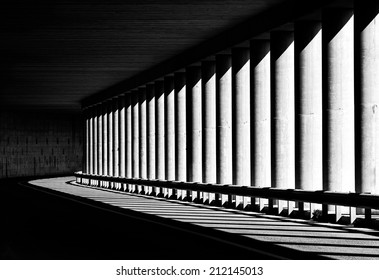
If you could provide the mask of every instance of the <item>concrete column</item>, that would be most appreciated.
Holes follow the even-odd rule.
[[[379,194],[379,180],[376,179],[379,177],[379,118],[378,114],[379,98],[379,18],[379,5],[378,1],[356,1],[355,15],[357,31],[356,37],[358,37],[358,50],[359,56],[358,73],[359,91],[357,103],[361,106],[357,106],[358,113],[359,133],[357,133],[361,148],[356,150],[359,151],[357,162],[358,164],[357,192]]]
[[[322,22],[323,26],[322,40],[323,42],[323,71],[324,75],[323,79],[325,102],[325,125],[326,141],[324,180],[324,189],[331,191],[342,191],[347,192],[355,190],[355,156],[354,133],[354,27],[353,14],[352,10],[346,9],[328,9],[323,12]],[[336,207],[336,219],[338,220],[341,214],[340,207]]]
[[[202,95],[203,108],[202,112],[203,116],[203,156],[204,154],[203,163],[203,182],[208,183],[217,183],[216,160],[216,66],[215,61],[204,61],[202,64],[202,89],[203,97]],[[204,201],[212,205],[215,201],[215,193],[204,193]]]
[[[132,163],[132,177],[135,178],[140,178],[139,167],[139,158],[140,160],[139,153],[139,112],[138,91],[134,89],[131,93],[132,109]],[[141,186],[135,186],[137,192],[140,192]]]
[[[92,128],[93,126],[93,132],[92,136],[93,140],[93,174],[98,175],[98,136],[97,138],[98,132],[98,116],[97,107],[96,105],[92,107],[93,115],[93,120],[92,118],[93,123]],[[93,185],[97,186],[98,181],[93,180]]]
[[[187,140],[188,138],[187,146],[187,165],[188,171],[187,176],[189,182],[202,182],[202,111],[202,104],[201,100],[202,96],[201,91],[201,67],[197,66],[191,66],[186,69],[186,79],[187,83],[186,87],[187,93]],[[192,201],[200,201],[202,195],[198,192],[192,192]]]
[[[309,191],[322,190],[322,180],[323,176],[322,169],[322,145],[323,141],[322,136],[322,40],[321,23],[314,21],[300,21],[295,23],[295,106],[296,118],[295,122],[296,126],[296,188]],[[299,211],[304,210],[304,204],[299,202]],[[311,203],[309,210],[311,217],[314,208]]]
[[[108,117],[107,102],[103,102],[102,105],[102,114],[103,118],[102,123],[103,124],[102,128],[102,132],[103,138],[102,136],[103,143],[102,145],[103,149],[103,153],[102,151],[103,157],[103,175],[109,175],[108,170],[108,123]],[[103,186],[108,187],[108,182],[105,182]]]
[[[272,124],[273,128],[272,141],[272,154],[273,158],[272,165],[272,187],[277,188],[284,188],[288,189],[295,188],[295,129],[294,86],[294,52],[293,33],[285,31],[277,31],[271,33],[271,54],[272,88]],[[284,201],[278,201],[278,214],[282,213],[285,203]],[[292,202],[288,204],[288,214],[291,213],[293,206]]]
[[[119,175],[119,115],[118,98],[114,98],[112,99],[113,117],[113,176],[118,177]],[[116,189],[120,189],[120,185],[119,183],[115,183],[115,187]]]
[[[90,119],[91,117],[89,108],[86,108],[84,112],[85,121],[86,129],[86,168],[84,172],[88,174],[91,173],[90,168],[90,129]]]
[[[155,115],[155,84],[149,84],[146,86],[147,108],[147,148],[147,173],[148,179],[152,180],[156,179],[156,138]],[[149,193],[156,192],[155,188],[149,187]]]
[[[164,78],[165,106],[165,150],[166,154],[165,158],[166,176],[166,180],[175,180],[175,117],[174,80],[174,76],[168,76]],[[165,195],[165,196],[170,197],[174,194],[172,189],[167,189]]]
[[[232,51],[232,107],[233,122],[232,126],[233,144],[233,183],[238,185],[251,186],[251,158],[250,123],[250,52],[249,48],[234,48]],[[240,208],[244,208],[251,204],[251,199],[246,197],[242,197],[236,196],[236,207]]]
[[[176,180],[184,182],[187,180],[187,155],[186,132],[186,115],[187,117],[186,108],[186,76],[184,72],[175,73],[175,122],[176,142],[175,150]],[[177,195],[177,199],[184,199],[188,196],[187,191],[183,190],[184,191],[178,190]]]
[[[139,109],[139,134],[140,136],[139,141],[139,145],[140,151],[139,149],[140,161],[140,178],[145,179],[147,179],[147,123],[147,113],[146,106],[147,102],[146,97],[146,87],[143,87],[139,89],[138,97]],[[143,186],[142,192],[146,194],[146,188],[147,187]]]
[[[85,108],[83,112],[85,123],[85,167],[83,170],[84,173],[89,174],[90,172],[90,116],[90,112],[89,108]],[[89,180],[87,179],[82,179],[82,183],[85,184],[89,184]]]
[[[96,106],[96,107],[98,118],[97,138],[98,160],[98,173],[99,175],[103,175],[103,146],[102,148],[103,140],[102,138],[103,134],[102,130],[103,124],[102,111],[102,107],[101,103]],[[103,187],[102,186],[104,185],[103,182],[99,182],[99,186]]]
[[[109,176],[113,176],[114,163],[113,160],[113,112],[112,100],[108,100],[106,103],[107,110],[108,124],[108,170],[108,174]],[[109,188],[112,188],[114,185],[114,183],[109,183]]]
[[[81,113],[82,129],[83,135],[82,139],[83,139],[82,159],[82,164],[81,170],[83,174],[86,173],[87,166],[87,124],[86,119],[87,119],[85,107],[81,109]],[[80,183],[81,184],[85,184],[86,182],[87,181],[83,178],[76,178],[76,182]]]
[[[301,21],[295,23],[295,42],[296,90],[296,118],[297,130],[296,141],[298,147],[297,154],[297,188],[305,190],[317,190],[322,189],[322,77],[321,26],[321,22],[307,22]]]
[[[216,122],[217,128],[216,132],[217,150],[217,183],[222,184],[232,184],[233,177],[232,176],[232,84],[231,55],[216,55]],[[231,196],[225,195],[221,195],[221,204],[223,205],[231,203]]]
[[[271,77],[270,68],[271,70],[270,44],[270,40],[252,40],[251,44],[251,116],[252,157],[251,166],[251,185],[257,187],[271,187]],[[267,199],[259,198],[259,211],[263,210],[267,203]]]
[[[164,118],[165,112],[165,102],[164,85],[164,81],[155,81],[156,115],[156,175],[157,179],[161,180],[165,180],[166,176],[165,171],[165,116]],[[160,196],[163,195],[163,188],[159,188],[159,193],[156,194]]]
[[[131,96],[131,92],[127,92],[125,95],[125,147],[125,157],[126,155],[125,162],[125,166],[126,172],[125,174],[127,178],[132,178],[132,124],[132,107]],[[128,185],[127,188],[130,191],[134,191],[134,185]]]
[[[90,161],[89,168],[90,174],[94,174],[94,147],[93,130],[93,126],[94,120],[93,122],[94,116],[93,107],[90,107],[88,108],[89,112],[89,163]],[[91,185],[92,185],[92,180],[89,180],[88,184]]]
[[[126,153],[125,155],[126,149],[126,132],[125,128],[126,120],[125,115],[126,117],[125,99],[125,95],[121,95],[118,99],[119,121],[118,125],[119,133],[119,176],[121,177],[125,177],[126,175]],[[126,188],[126,184],[121,184],[123,190],[127,189]]]

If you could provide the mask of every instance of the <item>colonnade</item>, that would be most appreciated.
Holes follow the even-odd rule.
[[[290,30],[278,28],[242,44],[231,48],[144,85],[84,109],[86,133],[85,173],[134,178],[244,185],[248,186],[345,192],[359,192],[379,194],[379,121],[378,117],[379,93],[379,52],[378,1],[357,1],[355,9],[337,8],[326,8],[320,12],[320,20],[296,21]],[[103,186],[195,201],[216,202],[243,207],[253,204],[259,205],[261,210],[267,203],[277,205],[279,212],[286,208],[290,212],[294,205],[241,197],[182,191],[173,192],[166,189],[116,185]]]

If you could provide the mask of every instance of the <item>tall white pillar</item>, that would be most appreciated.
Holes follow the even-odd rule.
[[[140,135],[139,141],[139,145],[140,167],[139,165],[140,173],[140,178],[144,179],[148,179],[147,172],[147,108],[146,91],[146,87],[143,87],[139,89],[138,97],[139,111],[139,137]],[[145,185],[142,190],[144,194],[145,193],[147,192],[146,187]]]
[[[90,112],[89,108],[85,108],[83,111],[83,115],[85,123],[85,148],[85,165],[83,169],[83,173],[89,174],[90,172]],[[82,179],[82,183],[85,184],[89,184],[89,180],[87,179]]]
[[[99,175],[103,175],[103,146],[102,148],[103,140],[102,138],[103,134],[102,130],[103,124],[102,111],[102,107],[101,103],[96,106],[96,107],[98,118],[97,137],[97,141],[98,159],[98,173]],[[99,182],[99,183],[101,187],[104,185],[103,182]]]
[[[146,88],[147,106],[147,146],[147,175],[150,180],[156,179],[156,135],[155,116],[156,112],[155,111],[155,84],[147,84]],[[156,192],[156,188],[149,187],[149,193]]]
[[[118,98],[114,98],[112,99],[113,117],[113,176],[118,177],[119,175],[119,113],[118,102]],[[116,189],[120,189],[120,184],[118,183],[114,183]]]
[[[102,105],[102,119],[103,117],[102,124],[103,124],[102,129],[102,135],[103,145],[102,143],[103,150],[102,155],[103,153],[103,175],[109,176],[108,167],[108,121],[108,117],[107,102],[103,102]],[[104,186],[108,187],[109,183],[105,181]]]
[[[233,180],[232,173],[232,83],[231,56],[229,55],[219,54],[221,55],[216,55],[216,122],[217,128],[216,132],[217,150],[217,183],[222,184],[232,184]],[[231,204],[231,197],[227,195],[221,195],[221,205],[225,205],[227,203]]]
[[[270,40],[252,40],[251,45],[251,118],[252,151],[251,166],[252,170],[251,185],[257,187],[271,187],[271,71]],[[259,198],[259,209],[261,212],[267,203],[267,199]]]
[[[322,36],[323,44],[323,61],[325,108],[325,136],[326,142],[325,165],[325,174],[324,189],[331,191],[342,191],[347,192],[355,190],[355,154],[354,131],[354,23],[352,10],[348,9],[328,9],[323,12],[322,20],[323,28]],[[336,207],[336,221],[341,216],[340,207]]]
[[[123,93],[118,99],[119,121],[118,125],[119,133],[119,176],[121,177],[125,177],[126,175],[126,153],[125,155],[126,149],[126,132],[125,127],[126,121],[125,117],[126,115],[125,100],[125,96]],[[123,190],[127,189],[125,184],[121,184]]]
[[[322,41],[321,22],[313,21],[299,21],[295,23],[295,30],[294,34],[295,42],[295,87],[296,137],[296,188],[309,191],[322,190],[323,181],[322,162],[322,145],[323,141],[322,132]],[[304,203],[299,203],[299,208],[302,212],[304,208]],[[309,209],[311,216],[314,208],[312,204]]]
[[[208,183],[216,183],[217,179],[216,158],[217,154],[216,147],[216,66],[215,61],[203,61],[201,70],[202,74],[203,111],[203,152],[204,156],[203,161],[203,182]],[[204,194],[204,202],[208,201],[209,204],[213,204],[215,199],[215,193]]]
[[[98,175],[98,136],[97,138],[98,132],[98,116],[97,107],[95,104],[92,108],[93,113],[93,117],[92,122],[93,120],[93,127],[92,125],[93,131],[93,136],[92,134],[93,142],[93,174]],[[93,185],[97,186],[98,181],[97,180],[93,180]]]
[[[165,175],[165,102],[164,85],[164,81],[155,81],[156,115],[156,173],[157,179],[161,180],[165,180],[166,176]],[[159,188],[159,191],[158,195],[163,195],[163,188]]]
[[[277,31],[271,33],[271,59],[272,81],[272,123],[273,127],[272,134],[272,153],[273,157],[272,166],[272,187],[290,189],[295,188],[295,110],[294,106],[295,102],[294,97],[295,92],[294,85],[294,50],[293,33],[285,31]],[[283,210],[285,203],[284,201],[278,201],[278,213],[280,214]],[[288,204],[288,215],[292,212],[293,205],[292,202]]]
[[[187,147],[187,164],[188,172],[187,174],[189,182],[202,182],[202,104],[201,100],[202,96],[201,91],[201,67],[197,66],[191,66],[186,68],[186,79],[187,83],[186,87],[187,93],[187,140],[188,138]],[[192,201],[198,201],[202,198],[200,192],[192,192]]]
[[[86,108],[84,112],[84,114],[86,125],[86,163],[86,167],[84,172],[88,174],[91,172],[90,169],[90,130],[90,121],[91,117],[90,110],[89,108]]]
[[[305,190],[318,190],[322,189],[322,55],[321,32],[321,22],[300,21],[295,23],[295,44],[296,88],[296,97],[297,147],[297,188]]]
[[[113,176],[114,163],[113,160],[113,114],[113,110],[112,99],[111,99],[106,102],[107,109],[108,125],[108,173],[109,176]],[[109,183],[109,188],[113,187],[115,183]]]
[[[175,117],[174,80],[174,76],[168,76],[164,78],[165,106],[165,154],[166,180],[175,180]],[[174,194],[172,189],[167,189],[165,196],[170,197]]]
[[[232,126],[233,144],[233,184],[239,185],[250,186],[251,184],[251,163],[250,110],[250,52],[249,48],[232,48],[232,107],[233,122]],[[236,199],[236,207],[245,208],[250,203],[250,198],[237,196]]]
[[[90,142],[89,149],[89,158],[90,164],[89,166],[90,174],[95,174],[94,171],[94,137],[93,139],[94,133],[94,109],[91,105],[91,107],[89,107],[89,113],[90,117],[89,122],[89,144]],[[93,184],[93,180],[90,179],[89,181],[89,185],[91,185]]]
[[[126,171],[125,174],[127,178],[132,178],[132,164],[133,166],[132,159],[132,111],[131,92],[127,92],[125,95],[125,167]],[[134,185],[128,184],[127,189],[130,191],[134,191]]]
[[[187,115],[186,108],[186,74],[183,72],[176,72],[175,75],[175,121],[176,143],[175,155],[176,157],[175,161],[176,167],[176,180],[184,182],[187,181],[187,148],[186,135],[187,131],[186,126]],[[188,196],[187,194],[188,192],[184,190],[178,190],[177,195],[178,198],[184,199]]]
[[[135,178],[140,178],[139,167],[139,159],[140,161],[139,152],[139,113],[138,90],[134,90],[131,92],[132,110],[132,162],[133,160],[132,169],[132,177]],[[135,186],[136,189],[139,193],[141,190],[141,186]]]
[[[356,1],[355,16],[357,29],[358,45],[359,63],[358,67],[359,96],[357,101],[358,105],[357,108],[359,116],[358,121],[358,140],[362,148],[356,150],[359,152],[357,161],[361,161],[358,165],[357,192],[379,194],[379,163],[379,118],[378,114],[379,98],[379,18],[379,5],[378,1]]]

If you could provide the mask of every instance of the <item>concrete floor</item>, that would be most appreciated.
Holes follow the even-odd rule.
[[[25,186],[18,185],[16,181],[0,184],[0,207],[1,211],[0,244],[0,259],[96,259],[100,260],[125,259],[214,259],[223,258],[223,252],[227,252],[242,259],[257,258],[262,258],[261,254],[253,253],[249,250],[187,231],[180,230],[163,224],[153,223],[148,220],[143,220],[132,213],[125,215],[120,212],[105,208],[95,203],[89,203],[75,199],[73,200],[66,196],[57,196],[50,192],[45,192]],[[51,187],[68,186],[64,182],[72,178],[52,180],[45,180]]]
[[[351,228],[339,225],[323,224],[311,224],[307,222],[249,212],[219,208],[134,194],[98,189],[76,185],[73,177],[59,177],[61,178],[35,180],[21,186],[15,186],[0,189],[7,192],[5,237],[0,252],[3,259],[21,258],[34,259],[192,259],[379,259],[379,231],[368,229]]]

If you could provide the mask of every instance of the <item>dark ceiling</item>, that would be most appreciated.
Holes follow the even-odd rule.
[[[82,99],[104,90],[113,85],[130,78],[197,45],[238,24],[278,4],[284,0],[135,0],[117,1],[113,0],[83,1],[66,0],[54,1],[21,1],[2,1],[0,9],[0,30],[1,34],[0,55],[0,106],[24,108],[78,110]]]

